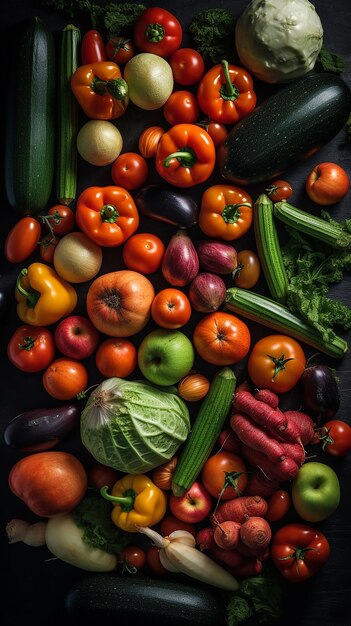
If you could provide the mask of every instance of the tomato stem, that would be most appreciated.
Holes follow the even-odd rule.
[[[272,355],[267,354],[266,356],[273,361],[275,367],[272,379],[273,380],[275,379],[278,373],[286,369],[285,364],[290,361],[295,359],[291,357],[286,359],[285,360],[285,355],[283,354],[279,357],[275,357]]]

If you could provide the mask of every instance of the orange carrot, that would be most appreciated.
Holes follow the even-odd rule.
[[[267,548],[272,538],[272,533],[270,525],[267,520],[258,516],[247,518],[247,520],[240,526],[240,538],[247,547],[253,550],[261,550]]]
[[[230,549],[235,548],[238,542],[239,538],[240,527],[241,527],[240,523],[227,520],[217,525],[214,532],[214,540],[218,546],[226,550]]]
[[[268,507],[267,501],[259,496],[240,496],[230,500],[220,502],[220,503],[213,512],[210,517],[211,523],[215,526],[223,522],[228,520],[237,522],[241,524],[247,519],[247,516],[263,516],[266,514]]]
[[[206,527],[199,530],[196,535],[196,544],[200,551],[207,551],[211,549],[217,545],[214,539],[214,535],[215,529],[212,527]]]

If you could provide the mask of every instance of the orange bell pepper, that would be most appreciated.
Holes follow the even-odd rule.
[[[190,187],[202,183],[208,179],[212,173],[215,165],[216,153],[213,141],[208,133],[202,128],[195,124],[184,123],[175,125],[163,134],[158,144],[156,155],[155,164],[156,169],[160,176],[173,185],[179,187]]]
[[[252,199],[246,191],[238,187],[226,185],[214,185],[205,190],[202,197],[199,215],[199,225],[201,230],[210,237],[223,239],[229,241],[236,239],[244,235],[248,231],[251,226],[253,217],[252,210]]]
[[[117,64],[107,61],[102,61],[79,66],[71,77],[71,88],[86,116],[92,119],[108,120],[120,117],[125,111],[129,102],[128,90],[128,86],[126,82],[122,77],[121,71]]]
[[[198,102],[202,111],[214,122],[220,122],[224,124],[234,124],[249,114],[256,106],[257,98],[254,89],[252,77],[244,68],[233,65],[228,65],[228,61],[224,60],[219,64],[214,66],[204,74],[198,86],[197,93]]]
[[[80,195],[77,201],[76,212],[76,222],[80,229],[93,241],[97,244],[103,247],[112,247],[121,245],[137,230],[139,223],[139,216],[137,208],[132,197],[127,190],[121,187],[111,185],[111,186],[102,187],[94,186],[86,188]]]

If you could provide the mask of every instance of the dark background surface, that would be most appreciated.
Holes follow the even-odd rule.
[[[1,253],[0,272],[1,288],[9,293],[10,307],[8,316],[1,330],[0,359],[1,372],[0,447],[1,479],[0,530],[1,546],[1,587],[0,618],[2,625],[15,626],[23,623],[52,624],[70,623],[64,608],[64,598],[75,582],[85,577],[85,573],[58,560],[50,560],[50,555],[45,548],[36,549],[20,544],[8,545],[5,530],[6,523],[14,516],[36,522],[35,517],[22,502],[9,491],[7,479],[10,468],[24,453],[8,449],[1,438],[6,423],[20,412],[56,404],[43,389],[40,374],[22,374],[7,362],[6,346],[11,333],[19,324],[15,309],[13,290],[19,267],[8,264]],[[341,501],[336,513],[318,526],[327,536],[331,545],[331,556],[325,567],[306,584],[284,587],[284,617],[278,622],[279,626],[316,626],[321,623],[331,626],[349,626],[351,622],[351,602],[349,568],[351,553],[351,454],[344,459],[336,460],[319,455],[319,459],[329,463],[338,473],[341,483]],[[39,2],[14,0],[2,8],[1,29],[2,61],[2,138],[6,122],[6,86],[10,71],[9,57],[15,49],[18,30],[29,16],[39,15],[55,34],[56,42],[63,27],[70,22],[80,26],[83,32],[91,26],[88,17],[71,18],[42,7]],[[344,54],[347,58],[347,66],[343,78],[350,84],[351,42],[351,8],[348,0],[316,0],[315,6],[324,27],[324,42],[328,49]],[[305,209],[312,208],[304,190],[304,183],[308,173],[315,164],[324,161],[337,162],[351,174],[351,147],[345,143],[345,132],[341,131],[333,140],[307,161],[291,168],[285,176],[294,188],[293,204]],[[160,111],[145,112],[130,104],[127,115],[119,119],[117,124],[124,138],[123,151],[137,150],[137,141],[141,131],[154,123],[167,127]],[[177,0],[170,2],[162,0],[158,3],[144,1],[147,6],[159,5],[169,9],[180,19],[185,30],[192,16],[203,8],[226,7],[238,17],[246,5],[246,1],[238,0],[218,2]],[[336,368],[340,381],[342,399],[338,417],[350,422],[351,389],[350,380],[351,355],[349,354],[339,363],[322,356],[320,361]],[[78,192],[91,184],[111,184],[110,167],[95,168],[79,160]],[[0,185],[1,197],[1,250],[7,232],[20,216],[7,204],[3,180]],[[88,467],[94,461],[83,448],[76,432],[57,448],[75,453]],[[139,230],[146,232],[151,229],[168,242],[175,228],[142,218]],[[121,268],[121,250],[104,250],[103,271]],[[343,300],[347,305],[351,303],[350,276],[346,275],[342,283],[332,289],[332,295]],[[335,219],[350,217],[350,194],[332,209]],[[92,357],[87,363],[91,385],[103,379],[97,371]],[[254,246],[253,232],[234,243],[238,250]],[[258,325],[249,323],[253,342],[270,331]],[[84,297],[90,283],[79,286],[80,298],[77,313],[84,313]],[[264,99],[274,88],[256,82],[259,99]],[[196,368],[211,376],[216,369],[197,360]],[[245,361],[234,367],[239,382],[245,375]],[[151,277],[158,289],[168,286],[161,275]],[[264,184],[246,188],[255,198],[264,188]],[[199,202],[204,186],[190,190],[192,196]],[[262,293],[268,293],[262,277],[255,289]],[[153,328],[151,323],[136,338],[136,343]],[[221,181],[217,171],[205,186]],[[195,314],[185,330],[190,333],[197,320]],[[281,400],[290,409],[293,401],[288,395]],[[192,44],[185,31],[183,46]],[[314,352],[304,345],[306,356]],[[194,238],[201,236],[195,227],[193,234]],[[158,177],[150,171],[150,182]],[[124,621],[123,615],[119,614],[114,619]],[[52,204],[58,203],[53,194]]]

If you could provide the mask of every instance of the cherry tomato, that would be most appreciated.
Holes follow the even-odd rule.
[[[233,453],[224,451],[220,451],[208,458],[203,467],[202,472],[202,482],[206,489],[213,497],[228,500],[241,496],[248,482],[247,468],[243,460],[237,455]]]
[[[44,327],[35,327],[28,325],[21,325],[13,333],[8,343],[7,350],[7,355],[11,363],[20,370],[26,372],[38,372],[48,367],[53,360],[55,355],[55,344],[53,335],[50,330]]]
[[[95,463],[88,471],[88,475],[89,485],[95,489],[99,490],[104,486],[108,486],[110,490],[121,476],[119,472],[115,469],[111,467],[104,465],[100,463]]]
[[[162,564],[159,557],[159,550],[160,550],[157,546],[153,545],[148,548],[146,555],[146,559],[147,565],[153,574],[157,576],[162,576],[169,573]]]
[[[148,166],[144,158],[137,153],[131,152],[126,152],[119,155],[112,165],[111,173],[112,179],[116,185],[120,186],[129,191],[136,189],[144,184],[148,176]]]
[[[83,391],[87,388],[88,380],[88,373],[86,367],[80,362],[75,360],[61,357],[54,360],[45,371],[43,375],[43,385],[48,394],[59,400],[70,400],[75,398],[77,394]]]
[[[192,309],[190,301],[186,294],[180,290],[175,288],[165,288],[157,293],[151,305],[151,315],[155,323],[163,328],[176,329],[184,325],[190,320]]]
[[[291,186],[287,181],[281,180],[276,180],[269,184],[269,187],[265,191],[269,198],[274,202],[283,201],[281,200],[286,200],[292,196],[293,190]]]
[[[297,341],[288,336],[282,335],[267,335],[256,342],[251,351],[248,361],[248,372],[252,381],[258,388],[265,389],[269,389],[278,393],[284,393],[293,389],[300,379],[306,367],[306,358],[303,349]]]
[[[328,206],[332,205],[338,202],[348,193],[350,186],[350,180],[348,174],[342,167],[335,163],[329,162],[325,162],[317,165],[310,172],[306,180],[305,186],[307,194],[312,201],[319,205]]]
[[[60,240],[60,238],[52,234],[49,234],[41,240],[40,245],[40,256],[42,260],[46,263],[53,263],[53,259],[55,251],[57,245]]]
[[[38,245],[41,233],[41,224],[34,218],[27,216],[16,222],[7,235],[4,246],[4,253],[7,260],[12,263],[17,263],[25,260],[32,254]]]
[[[174,91],[169,97],[163,107],[163,114],[165,118],[170,125],[174,125],[182,123],[195,123],[199,117],[200,109],[196,96],[192,92],[185,90],[180,90],[178,91]]]
[[[284,517],[290,509],[291,503],[291,498],[290,494],[286,491],[282,489],[279,489],[271,495],[268,500],[268,509],[265,517],[269,522],[273,522],[278,521]]]
[[[199,52],[192,48],[180,48],[171,55],[169,62],[172,69],[174,80],[178,84],[187,86],[194,85],[202,78],[205,70],[205,64],[203,58]]]
[[[114,62],[118,65],[123,65],[127,63],[136,53],[135,47],[133,43],[130,39],[123,37],[117,36],[110,38],[106,45],[106,52],[108,59]]]
[[[165,246],[159,237],[151,233],[138,233],[131,236],[124,244],[122,253],[124,263],[127,268],[145,274],[149,274],[155,272],[161,267],[162,261],[165,251]]]
[[[322,567],[329,557],[330,552],[330,548],[328,540],[322,532],[305,524],[293,523],[282,527],[277,531],[273,537],[270,549],[271,557],[274,564],[286,580],[293,583],[302,582],[308,579]]]
[[[146,554],[144,550],[140,547],[136,545],[129,545],[123,549],[119,556],[118,561],[123,565],[123,569],[133,574],[141,570],[145,566],[146,562]]]
[[[48,228],[53,231],[54,234],[61,236],[71,232],[75,224],[75,214],[71,208],[65,205],[55,205],[49,209],[47,216],[40,216],[44,223],[48,224]]]
[[[133,343],[127,339],[123,338],[117,338],[113,337],[105,340],[99,346],[95,354],[96,365],[98,369],[106,378],[115,377],[124,378],[130,375],[136,367],[137,363],[137,350]]]
[[[226,138],[228,134],[228,131],[226,127],[223,123],[210,121],[210,122],[204,124],[204,127],[212,139],[215,147],[218,147]]]
[[[160,524],[160,531],[162,536],[166,536],[177,530],[184,530],[190,533],[195,537],[197,532],[196,527],[194,524],[183,521],[178,519],[172,515],[163,518]]]
[[[339,457],[344,456],[351,451],[351,426],[347,423],[341,420],[329,420],[324,425],[322,431],[326,431],[325,436],[322,432],[323,449],[330,455]]]
[[[261,270],[259,258],[255,252],[251,250],[241,250],[237,255],[238,266],[233,273],[235,286],[246,289],[250,289],[257,283],[260,276]]]
[[[101,35],[96,29],[91,29],[86,31],[82,38],[81,47],[81,65],[88,64],[97,62],[106,61],[106,57],[105,46],[104,41]]]

